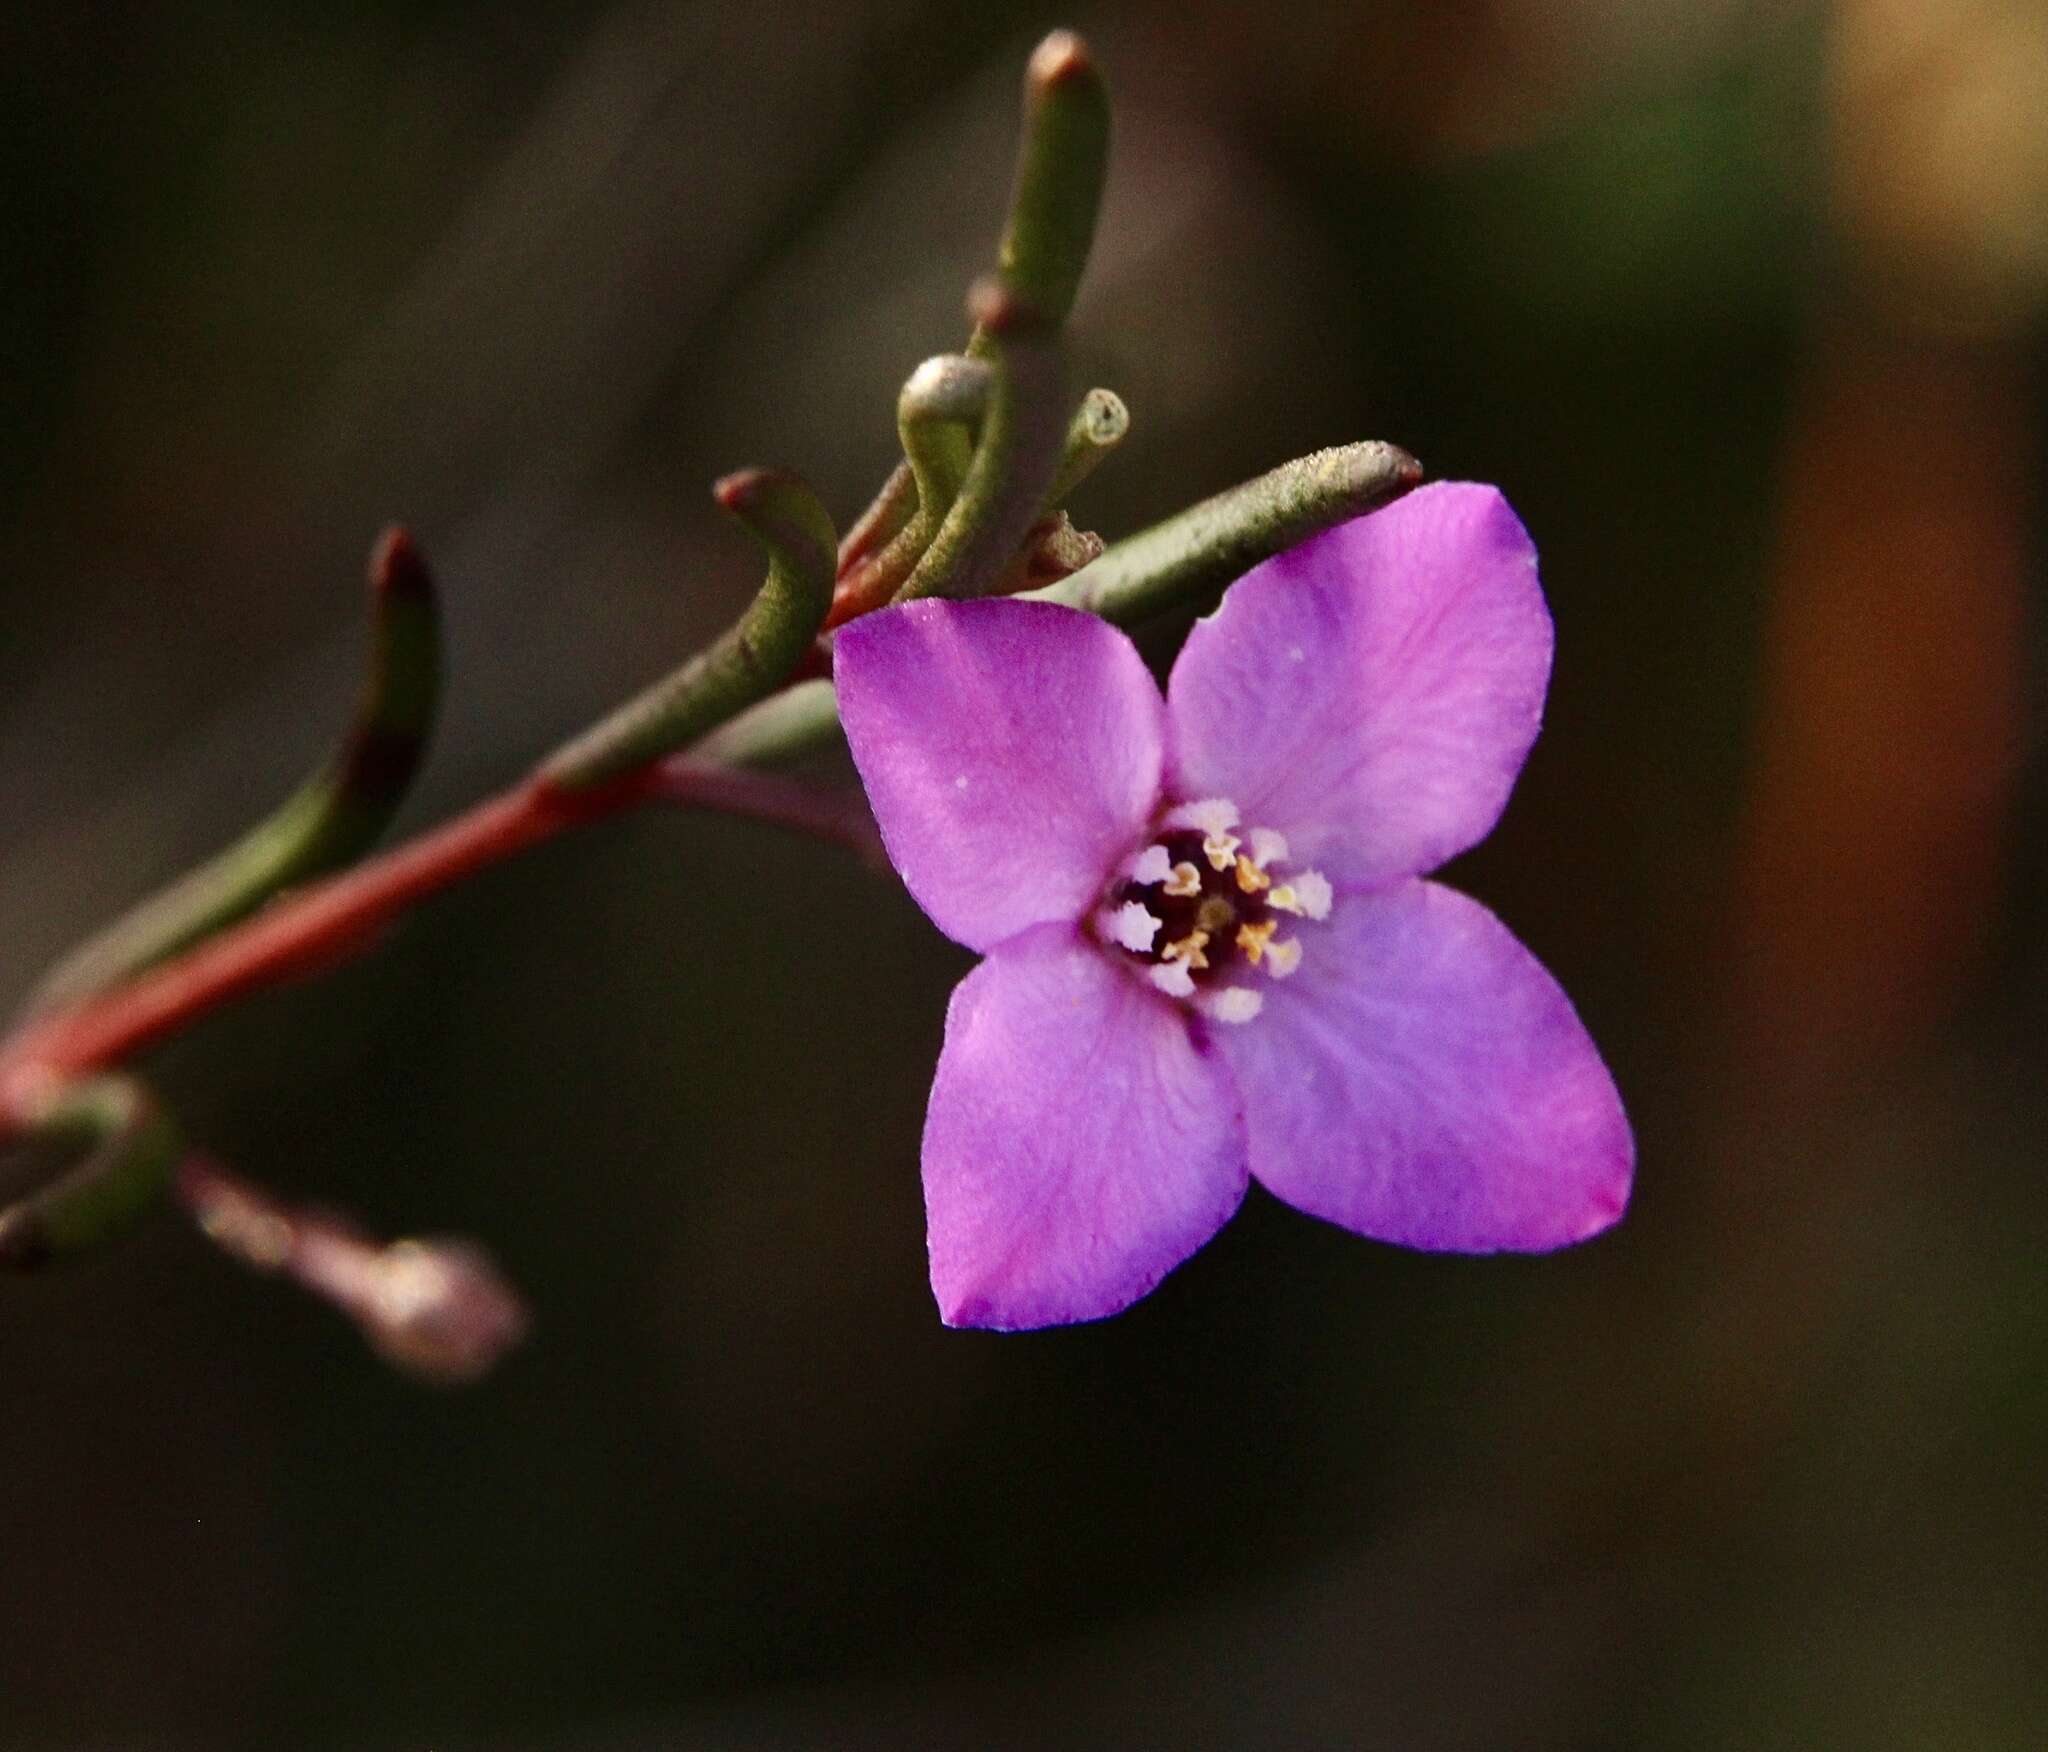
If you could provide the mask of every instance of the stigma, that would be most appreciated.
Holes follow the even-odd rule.
[[[1264,981],[1286,979],[1298,970],[1305,952],[1298,926],[1326,921],[1335,900],[1331,884],[1315,869],[1293,871],[1285,835],[1264,826],[1246,826],[1234,802],[1213,798],[1176,805],[1162,814],[1152,839],[1128,859],[1108,885],[1095,921],[1098,937],[1162,993],[1223,1024],[1248,1024],[1262,1011]]]

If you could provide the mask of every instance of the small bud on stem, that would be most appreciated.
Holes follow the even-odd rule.
[[[373,1348],[397,1369],[433,1386],[465,1385],[481,1378],[525,1338],[529,1324],[525,1307],[486,1252],[461,1239],[409,1240],[380,1244],[337,1215],[293,1208],[209,1160],[194,1155],[180,1165],[176,1191],[203,1233],[229,1255],[258,1272],[282,1275],[349,1314]]]

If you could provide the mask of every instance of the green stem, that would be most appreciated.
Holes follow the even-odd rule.
[[[139,1080],[111,1073],[73,1082],[53,1097],[31,1134],[37,1141],[62,1147],[74,1155],[74,1163],[40,1189],[0,1209],[0,1270],[27,1271],[89,1250],[125,1231],[155,1203],[183,1151],[181,1132]]]
[[[1057,510],[1127,435],[1131,424],[1128,407],[1115,392],[1098,386],[1087,393],[1069,424],[1054,481],[1045,509]]]
[[[899,437],[918,492],[917,518],[930,522],[934,531],[956,497],[969,469],[974,448],[973,436],[986,417],[993,386],[993,374],[987,363],[952,353],[925,360],[910,376],[899,395],[898,414]]]
[[[1055,331],[1063,326],[1075,300],[1092,245],[1106,177],[1111,111],[1106,84],[1085,42],[1072,31],[1062,30],[1049,34],[1035,49],[1026,71],[1023,134],[1008,218],[998,253],[998,273],[1004,285]],[[984,357],[991,339],[983,330],[970,345],[970,352]]]
[[[688,758],[695,763],[744,768],[773,768],[827,746],[839,732],[834,685],[828,680],[812,679],[784,689],[731,720],[688,752]]]
[[[406,794],[424,756],[440,696],[441,632],[430,576],[405,531],[393,528],[380,538],[369,565],[374,630],[364,692],[343,743],[325,766],[278,810],[241,840],[117,920],[58,964],[34,993],[28,1008],[39,1013],[75,1004],[179,953],[252,913],[282,889],[351,864],[381,836]]]
[[[903,527],[918,505],[917,485],[907,460],[896,465],[869,506],[843,536],[838,550],[837,571],[842,576],[891,540]]]
[[[831,520],[810,489],[793,476],[755,468],[724,478],[714,489],[718,502],[748,527],[769,554],[769,575],[748,611],[718,642],[556,753],[539,769],[541,782],[563,793],[585,792],[640,769],[695,741],[781,684],[802,658],[823,625],[831,600],[836,562],[836,537]]]
[[[1422,466],[1406,452],[1385,443],[1360,443],[1317,452],[1228,490],[1107,549],[1086,567],[1031,597],[1083,609],[1123,625],[1136,624],[1166,610],[1210,597],[1257,563],[1323,530],[1380,506],[1420,483]]]
[[[1283,465],[1113,546],[1071,577],[1022,598],[1076,607],[1128,628],[1169,610],[1202,604],[1250,566],[1325,529],[1384,504],[1420,483],[1422,466],[1397,446],[1362,442],[1321,452]],[[691,752],[692,760],[738,766],[773,766],[795,760],[831,743],[839,728],[831,683],[818,679],[784,690],[730,721]]]
[[[897,596],[900,601],[926,596],[972,597],[989,593],[999,582],[1035,522],[1053,486],[1066,429],[1059,390],[1060,356],[1056,332],[1039,312],[995,280],[983,280],[969,297],[995,375],[988,413],[966,477],[942,525]]]

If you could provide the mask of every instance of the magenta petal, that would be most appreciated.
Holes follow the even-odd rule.
[[[1247,821],[1283,832],[1298,861],[1318,867],[1340,888],[1366,886],[1430,870],[1485,836],[1498,818],[1538,729],[1551,660],[1552,632],[1528,535],[1497,489],[1447,482],[1426,487],[1264,562],[1231,587],[1216,615],[1195,626],[1174,668],[1168,690],[1170,787],[1179,798],[1229,797]]]
[[[1325,931],[1302,930],[1305,955],[1294,978],[1269,990],[1263,1012],[1250,1024],[1218,1032],[1217,1045],[1237,1074],[1246,1113],[1253,1176],[1297,1208],[1369,1236],[1424,1249],[1468,1252],[1548,1250],[1586,1237],[1615,1223],[1628,1201],[1634,1146],[1617,1091],[1593,1043],[1557,983],[1493,915],[1473,900],[1434,883],[1410,881],[1379,892],[1340,899]]]
[[[1225,1066],[1195,1049],[1185,1012],[1142,986],[1075,929],[1046,925],[1000,946],[953,994],[924,1134],[923,1162],[932,1286],[948,1325],[1020,1329],[1101,1318],[1129,1306],[1208,1240],[1237,1208],[1246,1187],[1244,1141],[1234,1088]]]
[[[1128,637],[1093,616],[1057,606],[1008,600],[960,602],[930,600],[861,617],[838,633],[835,662],[840,717],[891,859],[915,898],[941,930],[972,949],[984,950],[1037,923],[1078,920],[1097,899],[1117,860],[1133,849],[1159,798],[1164,709],[1158,690]]]

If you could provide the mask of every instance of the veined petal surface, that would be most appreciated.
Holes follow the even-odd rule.
[[[836,636],[835,665],[840,717],[892,862],[935,925],[959,942],[981,952],[1038,923],[1077,920],[1100,898],[1105,878],[1144,830],[1158,799],[1163,749],[1163,707],[1158,688],[1128,638],[1096,617],[1055,605],[1004,600],[960,602],[927,599],[855,619]]]
[[[1238,1076],[1254,1178],[1295,1207],[1365,1235],[1422,1249],[1459,1252],[1544,1251],[1583,1239],[1615,1223],[1626,1206],[1633,1168],[1633,1138],[1611,1077],[1562,989],[1504,925],[1475,901],[1435,883],[1411,880],[1377,893],[1345,897],[1294,977],[1273,991],[1253,1024],[1217,1032],[1216,1047]]]
[[[1442,482],[1321,534],[1260,564],[1231,587],[1216,614],[1195,625],[1172,672],[1169,689],[1168,784],[1177,797],[1230,797],[1248,820],[1285,834],[1298,860],[1321,870],[1341,889],[1369,887],[1431,870],[1487,835],[1499,817],[1539,727],[1552,656],[1553,630],[1537,579],[1535,548],[1505,499],[1491,486]]]
[[[1246,1188],[1244,1137],[1232,1077],[1217,1057],[1200,1047],[1185,1011],[1147,989],[1080,931],[1045,925],[1000,946],[955,989],[928,1112],[922,1153],[932,1285],[947,1324],[1016,1330],[1100,1318],[1125,1309],[1207,1241],[1236,1209]]]

